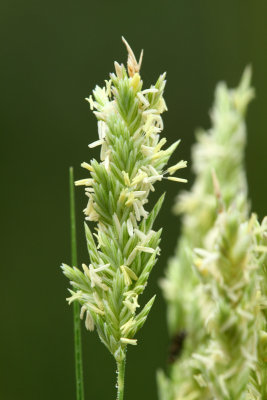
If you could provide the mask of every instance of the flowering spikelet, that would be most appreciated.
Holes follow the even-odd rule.
[[[217,216],[217,199],[224,202],[227,208],[233,200],[239,201],[239,196],[243,199],[247,192],[247,185],[244,164],[244,151],[246,143],[246,127],[244,119],[248,104],[254,96],[254,91],[250,86],[251,70],[248,66],[244,72],[239,86],[235,89],[228,89],[225,83],[218,83],[215,93],[215,102],[211,112],[212,127],[208,131],[198,130],[196,134],[197,143],[193,146],[192,155],[193,170],[197,176],[191,190],[181,194],[175,206],[175,211],[183,216],[184,229],[193,241],[192,247],[197,246],[202,243],[207,232],[213,224]],[[216,179],[219,183],[220,192],[216,183]],[[248,206],[245,201],[244,207]],[[216,192],[214,197],[214,187]],[[244,208],[244,212],[249,211]]]
[[[255,226],[254,230],[255,238],[255,245],[254,249],[258,262],[258,281],[257,294],[256,294],[258,305],[258,312],[257,325],[252,326],[257,337],[257,357],[255,367],[250,374],[250,378],[246,400],[259,400],[267,398],[267,217],[265,217],[260,225],[255,218]]]
[[[197,176],[191,190],[180,194],[174,210],[181,213],[183,218],[182,233],[178,242],[176,255],[170,261],[167,271],[167,276],[161,283],[168,305],[168,324],[171,335],[175,335],[178,331],[194,324],[194,349],[197,340],[202,340],[202,336],[198,327],[199,320],[198,315],[199,296],[192,295],[192,291],[196,286],[198,280],[192,269],[193,249],[203,245],[205,236],[214,223],[223,201],[227,206],[234,200],[239,203],[247,216],[247,205],[243,198],[247,192],[247,186],[244,171],[244,148],[246,141],[246,129],[244,121],[244,116],[247,105],[253,96],[253,90],[250,86],[250,79],[251,73],[250,69],[246,69],[238,88],[234,90],[227,89],[225,84],[221,83],[217,86],[215,94],[215,103],[211,113],[212,121],[212,128],[206,132],[202,131],[197,133],[197,143],[193,146],[192,163]],[[191,302],[196,302],[195,316],[191,318],[192,307]],[[218,149],[213,158],[213,149]],[[228,171],[226,176],[225,169]],[[214,196],[214,187],[216,192]]]
[[[87,99],[98,121],[98,139],[89,145],[89,148],[100,146],[100,162],[93,159],[88,163],[82,163],[83,167],[89,171],[89,177],[76,182],[76,185],[85,185],[85,192],[88,198],[88,203],[84,211],[86,220],[96,222],[95,231],[92,235],[89,225],[85,225],[87,242],[90,259],[90,265],[83,264],[83,271],[63,265],[63,272],[69,278],[74,289],[68,302],[77,301],[82,305],[81,317],[86,314],[85,325],[90,330],[96,328],[100,338],[118,362],[124,359],[127,344],[137,345],[135,335],[144,323],[154,301],[154,296],[140,311],[139,298],[146,285],[150,273],[157,259],[161,232],[151,229],[165,197],[161,196],[151,212],[147,210],[148,196],[150,192],[155,190],[154,184],[181,168],[187,163],[177,164],[169,171],[163,169],[180,141],[165,149],[166,139],[159,137],[164,125],[160,115],[167,109],[163,96],[165,84],[165,74],[161,75],[155,85],[145,90],[139,73],[142,57],[138,63],[128,43],[123,39],[128,51],[128,74],[125,67],[115,62],[116,74],[112,73],[104,88],[96,87],[92,95]]]
[[[200,279],[199,286],[202,286],[202,299],[200,312],[202,316],[203,326],[209,336],[209,340],[201,343],[196,350],[189,356],[184,356],[173,365],[171,381],[166,379],[162,373],[159,375],[162,394],[161,398],[180,400],[185,399],[208,399],[225,400],[236,399],[257,400],[264,399],[267,393],[266,370],[266,329],[267,325],[266,312],[266,282],[267,222],[266,217],[260,225],[253,213],[248,221],[234,204],[220,213],[209,235],[205,248],[195,248],[194,253],[194,263]]]
[[[169,264],[166,277],[161,283],[168,305],[168,322],[171,335],[175,337],[180,332],[186,332],[186,338],[179,358],[172,366],[170,379],[159,373],[159,383],[162,400],[227,399],[241,399],[248,394],[246,386],[254,371],[255,377],[260,375],[256,372],[258,363],[259,330],[255,332],[253,326],[266,317],[259,313],[260,303],[265,303],[264,292],[261,288],[264,279],[258,276],[264,272],[263,254],[256,253],[265,246],[256,244],[258,239],[262,244],[266,233],[254,226],[259,226],[255,216],[248,217],[247,187],[244,169],[244,149],[246,138],[244,116],[248,103],[254,95],[250,85],[250,68],[244,72],[239,88],[229,91],[224,84],[219,84],[216,90],[215,104],[211,114],[213,125],[209,131],[197,133],[197,143],[193,149],[193,166],[197,176],[191,191],[183,194],[179,197],[176,207],[176,211],[183,214],[182,236],[179,240],[176,254]],[[250,387],[255,391],[255,386],[251,383]],[[262,231],[257,237],[256,230]],[[235,351],[236,356],[231,355],[231,351]]]
[[[262,243],[266,234],[263,230],[257,234],[259,224],[255,215],[252,215],[248,221],[234,204],[226,211],[220,213],[206,241],[205,249],[195,249],[195,266],[198,271],[206,296],[206,302],[201,311],[205,327],[210,335],[209,343],[201,348],[198,353],[193,353],[190,363],[195,378],[209,395],[217,399],[245,399],[247,395],[247,385],[249,381],[250,374],[256,372],[258,359],[258,334],[257,330],[260,317],[260,305],[263,298],[260,288],[260,275],[263,265],[261,249],[258,243]]]

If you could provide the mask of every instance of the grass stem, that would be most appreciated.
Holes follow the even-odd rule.
[[[124,396],[124,384],[125,368],[126,358],[124,358],[123,361],[119,362],[117,362],[117,400],[123,400]]]

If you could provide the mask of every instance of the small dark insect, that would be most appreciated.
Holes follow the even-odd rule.
[[[169,364],[172,364],[181,354],[186,336],[187,336],[187,332],[185,331],[181,331],[176,334],[172,338],[169,350],[168,361]]]

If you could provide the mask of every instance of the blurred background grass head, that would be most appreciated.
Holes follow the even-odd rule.
[[[219,2],[208,0],[199,2],[187,1],[104,1],[100,3],[88,1],[26,1],[11,0],[0,3],[1,54],[1,179],[2,283],[1,374],[0,397],[7,400],[74,398],[72,314],[65,300],[67,293],[67,282],[62,275],[59,267],[62,261],[70,262],[69,227],[68,166],[74,165],[76,179],[86,176],[79,163],[98,156],[98,149],[90,150],[86,145],[97,138],[96,120],[84,98],[114,70],[113,61],[126,62],[126,52],[120,37],[124,35],[137,55],[144,47],[144,57],[141,74],[146,87],[155,82],[161,72],[167,71],[166,101],[169,111],[164,115],[165,133],[171,142],[181,137],[182,141],[173,158],[189,160],[189,169],[182,174],[192,182],[190,170],[190,148],[194,140],[194,131],[198,126],[209,127],[208,111],[211,107],[215,85],[220,80],[224,80],[232,87],[236,86],[246,64],[251,63],[253,70],[253,85],[256,89],[256,97],[248,112],[248,145],[246,155],[246,164],[252,208],[262,217],[267,213],[266,174],[264,165],[266,161],[267,47],[266,1],[227,1]],[[168,340],[165,319],[165,308],[157,282],[162,275],[167,259],[173,252],[179,230],[178,220],[172,216],[171,209],[178,186],[165,181],[157,186],[168,193],[157,226],[164,226],[161,256],[153,272],[143,303],[154,293],[158,294],[156,302],[146,324],[138,338],[138,348],[129,349],[126,388],[126,399],[131,400],[139,396],[144,385],[147,389],[147,399],[156,399],[155,369],[165,365]],[[86,333],[83,327],[86,398],[97,399],[115,397],[113,360],[94,334]],[[82,189],[76,189],[79,246],[79,262],[89,262],[83,230],[83,209],[86,203]]]

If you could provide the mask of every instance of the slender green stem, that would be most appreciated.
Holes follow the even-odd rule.
[[[82,347],[81,338],[80,315],[80,307],[78,303],[74,302],[73,308],[74,314],[74,342],[75,364],[76,386],[76,400],[84,400],[83,370],[82,359]],[[73,167],[70,167],[69,172],[70,199],[70,211],[71,233],[71,251],[72,265],[77,267],[77,251],[76,230],[75,207],[74,184],[74,180]]]
[[[125,368],[126,358],[124,358],[124,360],[120,362],[117,362],[117,400],[123,400],[124,396],[124,384]]]

